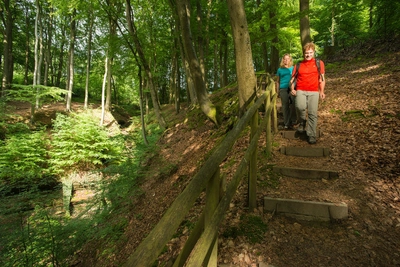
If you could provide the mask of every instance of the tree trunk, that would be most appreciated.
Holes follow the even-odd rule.
[[[180,28],[181,30],[184,50],[188,60],[190,72],[193,80],[196,92],[196,95],[203,113],[217,125],[218,125],[217,116],[217,112],[216,108],[209,99],[207,94],[206,85],[202,75],[201,68],[194,49],[192,42],[192,38],[189,21],[188,12],[189,5],[187,0],[178,0],[175,9],[178,15]],[[174,8],[173,2],[170,7]]]
[[[74,62],[74,49],[75,45],[76,27],[76,9],[73,10],[73,11],[71,23],[70,28],[70,42],[69,55],[68,70],[68,76],[67,91],[68,89],[67,102],[66,109],[67,111],[71,111],[71,106],[72,96],[74,77],[74,68],[73,70]]]
[[[175,107],[177,114],[180,110],[181,102],[181,81],[181,74],[180,69],[178,63],[179,62],[176,62],[177,66],[176,75],[177,84],[176,85],[176,94],[175,103]]]
[[[218,63],[219,63],[218,58],[218,50],[219,52],[218,42],[214,42],[213,51],[213,90],[216,91],[220,85],[221,84],[219,80],[219,74],[221,74],[220,69],[221,69]],[[218,29],[215,29],[214,36],[215,36],[214,39],[217,40],[218,40]]]
[[[30,47],[30,29],[29,31],[30,26],[29,9],[26,5],[25,14],[25,19],[26,29],[25,36],[26,34],[25,49],[25,57],[24,76],[24,84],[27,85],[29,81],[28,82],[29,66]]]
[[[192,104],[190,105],[196,105],[198,102],[195,90],[195,87],[190,70],[189,63],[184,52],[183,51],[183,46],[182,49],[181,53],[182,57],[183,65],[185,71],[186,77],[187,90],[188,102]]]
[[[265,38],[263,38],[263,40],[261,44],[262,57],[263,69],[266,73],[267,72],[270,70],[269,66],[268,53],[267,44]],[[267,34],[264,26],[262,24],[260,27],[260,31],[262,35],[262,36],[266,36]],[[257,0],[257,7],[259,8],[261,4],[261,0]],[[260,17],[257,19],[261,20],[262,19],[262,15],[260,12]],[[270,17],[271,19],[271,13],[269,13]],[[272,26],[272,23],[271,24]]]
[[[181,34],[180,34],[182,31],[181,26],[179,22],[179,18],[176,9],[176,3],[175,3],[170,0],[169,2],[175,19],[175,29],[176,27],[175,34],[176,32],[179,47],[182,61],[182,65],[184,69],[185,73],[186,84],[187,98],[189,104],[195,106],[198,102],[196,95],[194,83],[192,77],[190,70],[189,63],[187,59],[187,57],[184,51],[184,46]]]
[[[105,72],[103,78],[102,88],[101,101],[101,105],[102,109],[101,116],[100,126],[102,126],[104,123],[105,114],[105,110],[106,86],[106,81],[108,74],[107,75],[108,69],[108,62],[109,60],[107,56],[106,55],[105,66]]]
[[[41,79],[42,81],[41,69],[42,71],[43,55],[43,30],[42,13],[42,9],[40,5],[38,0],[38,10],[39,14],[40,14],[38,18],[40,26],[39,27],[39,34],[38,38],[39,44],[39,55],[38,59],[36,75],[37,75],[36,80],[36,84],[42,84]],[[35,106],[37,110],[38,109],[40,104],[39,102],[40,102],[39,94],[40,90],[38,87],[37,90],[36,102]]]
[[[140,110],[141,118],[142,132],[142,136],[145,144],[147,145],[149,144],[147,139],[145,122],[144,118],[143,95],[143,83],[141,67],[140,65],[139,67],[138,75],[139,79],[139,98]]]
[[[64,48],[66,40],[65,35],[66,31],[65,30],[64,24],[62,27],[62,37],[60,44],[58,61],[57,74],[56,79],[54,84],[56,87],[60,87],[61,79],[62,75],[62,71],[64,62]]]
[[[161,109],[158,103],[156,90],[154,84],[153,76],[144,54],[144,52],[139,40],[134,22],[133,14],[130,2],[130,0],[126,0],[126,17],[129,31],[134,41],[136,49],[138,53],[141,62],[147,75],[149,87],[153,105],[154,110],[159,124],[162,129],[166,129],[167,125],[161,113]]]
[[[329,30],[331,34],[331,46],[334,47],[335,45],[335,24],[336,26],[335,17],[335,12],[334,7],[332,7],[331,18],[331,28],[330,26]]]
[[[238,80],[239,94],[239,104],[242,108],[246,102],[254,92],[256,84],[256,78],[254,70],[252,55],[251,44],[243,1],[241,0],[229,0],[227,1],[233,35],[235,49],[236,67],[236,71]]]
[[[271,1],[271,7],[269,12],[270,22],[270,30],[274,36],[272,40],[271,47],[271,54],[269,67],[269,73],[274,74],[275,74],[277,70],[279,67],[279,52],[277,48],[279,40],[278,37],[278,33],[276,21],[275,16],[276,16],[275,9],[275,5],[272,0]]]
[[[228,49],[227,34],[224,30],[220,30],[222,31],[222,38],[220,46],[220,62],[221,76],[220,74],[221,80],[221,87],[224,87],[228,85]]]
[[[92,45],[93,25],[93,21],[92,8],[90,5],[90,12],[88,12],[88,38],[87,57],[86,74],[85,93],[84,104],[84,108],[87,109],[88,107],[88,102],[89,82],[90,75],[91,61],[91,53]]]
[[[51,64],[52,55],[51,52],[52,45],[53,25],[53,16],[49,16],[48,18],[47,25],[47,31],[46,48],[44,52],[45,53],[44,56],[45,61],[44,62],[45,66],[43,79],[43,83],[46,87],[48,85],[49,79],[49,72]]]
[[[170,88],[170,103],[174,103],[176,113],[179,113],[180,109],[180,89],[178,86],[178,82],[180,78],[178,72],[179,68],[178,63],[178,55],[177,51],[178,49],[177,45],[178,41],[177,38],[174,38],[173,54],[171,63],[172,67],[171,69]]]
[[[300,11],[302,15],[301,14],[300,23],[300,33],[302,48],[306,43],[311,42],[310,27],[310,23],[308,14],[309,12],[309,0],[299,0],[300,2]]]
[[[197,18],[196,20],[198,24],[197,25],[197,30],[198,28],[197,35],[197,44],[199,57],[199,61],[202,77],[207,89],[207,83],[205,67],[205,54],[204,49],[205,49],[204,45],[204,41],[203,24],[203,16],[202,12],[201,1],[200,0],[196,0],[196,4]]]
[[[10,5],[10,0],[4,0],[4,6],[5,10],[3,12],[5,13],[5,17],[3,21],[4,26],[3,43],[3,66],[2,89],[2,95],[4,95],[4,90],[9,89],[13,79],[13,34],[12,36],[13,30],[13,26],[14,20],[12,12],[13,8]]]
[[[109,21],[109,41],[108,47],[109,45],[108,54],[107,74],[106,91],[106,95],[105,110],[110,112],[111,108],[111,100],[112,92],[111,94],[112,84],[112,67],[114,55],[114,51],[112,43],[116,35],[116,26],[114,21],[110,16]]]
[[[35,28],[35,37],[34,54],[35,66],[34,64],[33,83],[33,88],[40,84],[40,59],[41,47],[40,49],[41,43],[41,31],[39,28],[41,17],[41,8],[38,0],[36,0],[36,7]],[[38,95],[37,93],[36,101],[36,105],[33,104],[35,103],[31,103],[31,120],[32,120],[35,110],[35,108],[38,108],[39,102]],[[38,87],[37,90],[39,90]]]

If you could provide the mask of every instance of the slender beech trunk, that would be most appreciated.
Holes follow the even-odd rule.
[[[180,48],[182,48],[181,52],[184,70],[185,70],[187,93],[188,97],[188,101],[191,105],[195,106],[194,105],[198,104],[198,102],[195,89],[194,81],[193,81],[189,66],[189,63],[183,50],[183,47]]]
[[[14,21],[13,12],[13,8],[10,4],[10,0],[4,0],[4,5],[5,9],[4,11],[5,17],[3,21],[4,28],[3,35],[3,65],[2,90],[1,95],[4,95],[4,90],[8,89],[12,83],[13,75],[13,34],[12,36],[13,30]]]
[[[219,80],[219,74],[221,74],[220,70],[221,70],[220,66],[218,63],[218,42],[214,42],[213,53],[214,54],[213,59],[213,70],[214,68],[213,77],[213,89],[214,91],[218,89],[218,86],[221,86],[221,84]],[[214,34],[214,39],[217,40],[218,40],[218,30],[216,27]]]
[[[270,67],[269,72],[274,74],[275,73],[279,67],[279,52],[277,48],[279,40],[278,38],[278,34],[276,22],[275,17],[276,16],[275,11],[273,7],[271,7],[270,12],[269,10],[270,24],[270,30],[273,34],[274,36],[272,40],[271,47],[271,54]],[[272,2],[271,6],[274,6]]]
[[[197,45],[198,49],[199,61],[201,72],[205,84],[207,89],[207,83],[205,67],[205,51],[204,53],[205,47],[204,48],[205,43],[203,29],[203,16],[202,12],[201,1],[200,0],[196,0],[197,21],[197,27],[198,31],[197,32]]]
[[[40,29],[41,11],[39,0],[36,0],[36,7],[35,28],[35,35],[34,56],[34,61],[35,59],[33,78],[33,88],[40,84],[40,41],[41,38],[40,33]],[[38,108],[38,95],[36,98],[36,104],[32,103],[31,104],[31,120],[33,119],[34,111],[35,113],[35,108]]]
[[[43,55],[43,29],[42,14],[42,10],[39,4],[38,3],[39,9],[39,14],[40,12],[39,19],[39,34],[38,38],[39,44],[39,55],[38,59],[36,75],[37,75],[36,80],[36,84],[42,84],[41,79],[42,81],[41,69],[42,71]],[[38,109],[40,104],[40,96],[39,98],[40,90],[42,89],[37,88],[37,94],[36,99],[35,108]]]
[[[88,39],[87,56],[86,73],[85,92],[84,105],[84,109],[87,109],[88,107],[89,84],[90,73],[91,65],[91,55],[92,45],[93,25],[93,20],[94,22],[93,16],[91,11],[88,14]],[[90,5],[90,11],[91,9],[92,11],[92,7]]]
[[[151,96],[154,110],[159,124],[162,129],[166,129],[167,125],[161,113],[161,109],[158,103],[157,93],[155,88],[153,76],[141,45],[138,37],[136,27],[134,23],[134,19],[132,10],[130,0],[126,0],[126,17],[129,31],[133,40],[135,44],[136,49],[147,76]]]
[[[26,5],[25,10],[25,19],[26,29],[25,36],[26,34],[25,49],[25,57],[24,76],[24,84],[27,85],[28,83],[29,65],[30,47],[30,30],[29,32],[30,24],[30,20],[29,15],[30,11],[28,7]]]
[[[61,30],[62,30],[61,43],[60,41],[59,54],[58,61],[57,74],[56,78],[55,83],[54,83],[56,87],[60,87],[61,79],[62,75],[62,71],[64,63],[64,56],[65,52],[64,49],[66,41],[65,35],[66,33],[65,25],[62,25]],[[66,89],[68,89],[67,87]]]
[[[216,108],[209,99],[208,94],[206,89],[206,85],[201,71],[201,67],[197,58],[192,41],[192,37],[189,20],[189,4],[187,0],[177,0],[175,6],[170,0],[171,7],[177,12],[181,31],[184,50],[188,60],[189,64],[190,71],[194,84],[198,101],[199,101],[200,107],[204,114],[210,119],[218,126],[218,116]]]
[[[228,66],[227,68],[228,62],[228,47],[227,34],[222,28],[221,33],[222,31],[222,36],[220,46],[220,69],[221,75],[220,73],[221,83],[221,87],[224,87],[228,85]]]
[[[139,99],[141,118],[142,132],[142,136],[145,144],[147,145],[149,144],[147,138],[146,132],[146,128],[144,116],[143,95],[143,83],[141,66],[139,66],[138,74],[139,80]]]
[[[308,14],[309,10],[309,0],[299,0],[300,2],[300,11],[302,15],[302,17],[300,19],[300,31],[301,43],[303,47],[306,43],[311,42],[310,27],[310,23]]]
[[[236,67],[236,71],[238,80],[239,94],[239,104],[241,108],[254,92],[256,84],[256,78],[254,70],[252,55],[251,44],[246,17],[244,10],[244,5],[242,0],[227,0],[233,36],[235,49]]]
[[[101,127],[104,123],[105,111],[106,87],[108,67],[108,60],[109,60],[107,56],[106,55],[105,66],[105,72],[103,78],[102,88],[101,101],[101,105],[102,109],[101,116],[100,125]]]
[[[68,78],[67,88],[68,92],[67,97],[67,102],[66,109],[67,111],[71,111],[71,107],[72,95],[74,79],[74,67],[73,69],[74,63],[75,42],[76,32],[76,9],[74,9],[72,16],[72,18],[70,28],[70,46],[69,50],[68,75],[69,73]]]
[[[109,45],[108,54],[108,62],[107,66],[108,70],[107,71],[106,98],[105,107],[106,111],[110,111],[111,110],[111,106],[112,86],[112,67],[114,55],[114,51],[112,43],[115,38],[116,34],[116,26],[114,21],[110,16],[109,21],[109,42],[108,47]]]
[[[51,64],[51,49],[52,45],[53,23],[53,16],[50,15],[48,18],[46,27],[47,31],[46,38],[47,36],[46,43],[46,48],[44,52],[44,66],[45,66],[43,79],[43,83],[46,87],[48,85],[49,79],[49,72]]]

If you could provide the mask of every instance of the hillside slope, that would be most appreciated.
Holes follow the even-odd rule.
[[[398,100],[400,96],[400,53],[382,54],[366,59],[355,59],[351,61],[327,64],[326,100],[319,105],[319,126],[323,134],[315,146],[331,148],[331,156],[320,159],[311,158],[301,159],[282,155],[278,149],[283,146],[310,146],[307,142],[300,140],[286,140],[279,134],[275,135],[273,157],[269,161],[265,156],[265,140],[261,137],[259,151],[259,167],[258,210],[250,211],[246,208],[247,182],[242,183],[220,230],[219,243],[219,262],[239,266],[256,266],[257,262],[279,266],[400,266],[400,104]],[[134,250],[189,181],[216,143],[225,135],[234,114],[225,114],[224,124],[219,130],[203,117],[186,108],[179,114],[175,114],[172,106],[166,106],[163,111],[171,126],[158,142],[159,152],[144,163],[148,173],[141,187],[143,192],[140,198],[126,200],[132,207],[129,214],[120,215],[129,220],[123,236],[117,243],[110,244],[103,240],[89,244],[78,254],[74,266],[120,266]],[[317,201],[344,202],[349,205],[349,219],[341,222],[323,223],[300,221],[262,212],[262,201],[264,196]],[[339,170],[339,179],[311,181],[276,176],[270,170],[274,164]],[[175,237],[168,245],[159,259],[159,266],[170,266],[190,232],[192,223],[199,214],[204,200],[200,198]],[[229,180],[235,167],[240,162],[249,140],[245,135],[236,143],[232,152],[221,167],[223,175]],[[250,214],[260,218],[267,227],[255,244],[245,234],[238,232],[233,233],[232,229],[240,229]],[[214,100],[231,101],[236,89],[231,88],[213,95]]]

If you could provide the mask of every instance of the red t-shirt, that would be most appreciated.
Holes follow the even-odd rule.
[[[304,60],[300,63],[299,72],[297,76],[297,83],[296,88],[297,90],[308,91],[318,91],[319,87],[319,80],[318,69],[315,60],[315,58],[312,59],[308,61]],[[325,73],[325,69],[324,64],[322,60],[320,60],[320,73],[323,74]],[[293,72],[293,76],[295,75],[296,71],[296,67],[295,65]]]

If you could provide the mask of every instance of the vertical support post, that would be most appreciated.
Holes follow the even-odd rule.
[[[257,146],[252,153],[249,165],[248,191],[248,200],[249,208],[251,211],[257,208],[257,200],[256,196],[257,190]],[[258,112],[255,112],[251,121],[251,133],[250,142],[253,137],[256,132],[257,132],[258,124]]]
[[[212,217],[219,203],[220,197],[220,170],[218,169],[213,176],[209,181],[206,187],[206,192],[205,215],[205,229],[209,225]],[[204,266],[211,267],[217,267],[218,245],[217,235],[214,238],[213,247],[209,251],[208,260],[206,257]]]
[[[274,105],[272,107],[272,112],[273,128],[273,132],[274,134],[278,133],[278,125],[277,112],[276,101],[276,97],[275,100],[270,104]],[[270,97],[273,97],[277,91],[276,90],[275,83],[270,77],[271,81],[271,92]]]
[[[74,174],[70,174],[68,177],[64,177],[62,180],[63,198],[63,205],[66,217],[70,217],[70,204],[72,196],[73,188],[73,180],[72,175]]]
[[[267,112],[271,104],[271,100],[272,92],[271,90],[267,90],[266,93],[267,94],[265,106],[265,119],[267,119],[266,134],[266,153],[268,158],[271,157],[272,153],[272,143],[271,124],[271,117],[270,113]]]

